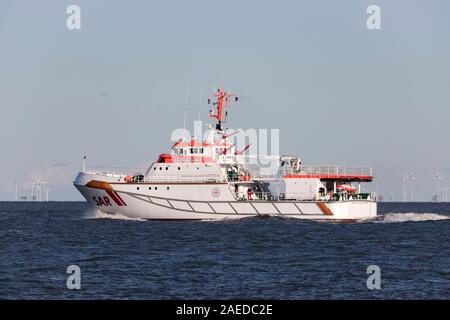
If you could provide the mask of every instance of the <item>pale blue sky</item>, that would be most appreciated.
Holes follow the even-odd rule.
[[[243,97],[232,111],[230,126],[240,128],[280,128],[281,153],[299,154],[306,163],[373,165],[380,173],[379,191],[386,196],[401,197],[401,177],[405,170],[413,169],[416,174],[416,193],[424,200],[430,198],[435,190],[432,178],[437,167],[444,179],[441,184],[450,186],[450,40],[450,1],[364,1],[104,1],[100,0],[42,1],[1,0],[0,5],[0,105],[2,124],[0,128],[0,199],[11,199],[14,194],[14,180],[23,183],[37,176],[51,181],[51,199],[82,199],[71,185],[71,178],[80,166],[82,154],[88,154],[88,163],[95,165],[130,166],[153,161],[158,154],[169,151],[171,130],[182,126],[186,84],[190,83],[192,103],[198,104],[201,81],[205,98],[223,74],[228,85]],[[70,31],[65,27],[66,9],[71,3],[81,6],[82,30]],[[366,28],[366,7],[374,3],[381,7],[382,30],[370,31]],[[197,109],[192,107],[188,121],[197,117]],[[202,105],[203,121],[209,108]]]

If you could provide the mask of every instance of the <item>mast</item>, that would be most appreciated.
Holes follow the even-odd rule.
[[[211,118],[215,118],[217,122],[216,126],[216,130],[220,131],[224,131],[222,124],[224,118],[223,114],[224,108],[229,108],[231,104],[231,97],[234,97],[235,102],[239,101],[238,100],[238,96],[230,92],[226,92],[224,88],[224,82],[222,82],[221,86],[222,87],[216,91],[218,92],[214,92],[213,96],[217,98],[217,101],[212,104],[216,106],[217,106],[217,112],[218,113],[214,114],[213,110],[210,110],[210,114],[209,117]],[[210,99],[208,99],[208,104],[210,104]],[[226,111],[225,114],[225,118],[227,114],[227,112]]]

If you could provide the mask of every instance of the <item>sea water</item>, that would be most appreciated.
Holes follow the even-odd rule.
[[[105,214],[91,209],[83,202],[2,202],[0,206],[0,299],[233,299],[392,299],[450,299],[450,203],[379,203],[379,211],[384,217],[382,221],[348,224],[324,223],[265,217],[221,222],[147,221]],[[374,265],[379,267],[380,289],[368,289],[368,267]],[[69,266],[79,266],[79,289],[68,290],[67,281],[72,274],[67,272]]]

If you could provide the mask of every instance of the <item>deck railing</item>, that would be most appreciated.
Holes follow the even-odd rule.
[[[139,181],[139,182],[158,183],[172,182],[179,183],[191,183],[189,182],[196,183],[225,183],[226,179],[220,175],[214,174],[201,174],[197,175],[150,175]]]
[[[94,174],[102,176],[114,178],[121,181],[124,181],[125,177],[129,175],[135,177],[133,182],[138,183],[186,183],[190,182],[197,183],[203,183],[207,182],[214,183],[222,183],[227,181],[223,176],[216,174],[170,174],[158,175],[152,174],[145,176],[145,170],[139,169],[125,169],[122,171],[116,169],[118,168],[110,169],[103,168],[101,169],[90,169],[85,172],[89,173]]]
[[[366,166],[347,166],[325,165],[301,165],[298,170],[291,168],[280,169],[277,173],[271,174],[253,174],[254,179],[274,179],[279,178],[284,176],[295,175],[306,176],[315,175],[319,175],[323,178],[333,178],[337,176],[342,176],[373,177],[373,168]]]
[[[373,177],[373,171],[372,167],[364,166],[347,166],[325,165],[301,165],[299,170],[292,168],[285,168],[280,170],[276,173],[270,174],[251,172],[251,180],[266,180],[279,179],[285,176],[292,175],[298,175],[307,177],[311,175],[319,175],[323,178],[334,178],[337,176],[346,177]],[[225,182],[226,178],[217,174],[184,174],[144,175],[149,168],[119,168],[91,168],[85,172],[119,179],[123,179],[128,175],[141,175],[144,177],[139,179],[139,182],[212,182]],[[231,176],[229,178],[230,181],[240,181],[243,178],[236,176],[233,180]]]
[[[376,200],[377,198],[376,193],[372,192],[351,194],[345,193],[336,193],[330,196],[329,195],[316,197],[310,194],[308,198],[305,194],[295,193],[282,193],[260,192],[253,192],[251,196],[251,200],[248,199],[248,194],[242,195],[239,200],[246,201],[258,200],[273,201],[337,201],[360,200]]]
[[[121,176],[125,177],[127,175],[131,175],[140,173],[143,174],[147,171],[148,168],[138,168],[118,167],[91,167],[85,172],[106,176]]]

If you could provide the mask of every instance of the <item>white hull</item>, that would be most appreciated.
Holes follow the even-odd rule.
[[[75,182],[76,187],[92,207],[110,214],[119,214],[127,217],[154,220],[213,220],[236,219],[266,215],[298,219],[336,221],[356,221],[377,218],[377,202],[369,200],[330,201],[266,201],[262,200],[244,201],[236,200],[229,191],[228,184],[208,184],[194,185],[184,184],[170,185],[169,190],[167,184],[159,185],[159,189],[155,191],[154,184],[151,191],[148,184],[130,184],[109,182],[113,189],[108,190],[86,186],[86,182],[95,177],[81,173]],[[220,190],[219,200],[215,199],[210,189]],[[183,195],[189,194],[189,198],[185,199]]]

